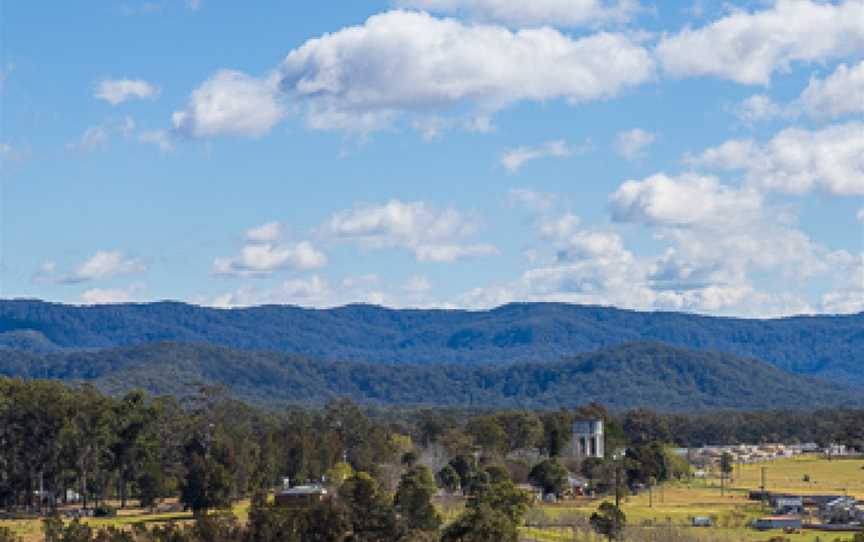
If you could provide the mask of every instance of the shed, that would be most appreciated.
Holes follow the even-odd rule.
[[[801,517],[785,515],[783,516],[768,516],[757,519],[753,523],[753,527],[758,530],[787,529],[800,529],[802,526],[802,522]]]
[[[692,527],[711,527],[713,524],[712,518],[705,516],[697,516],[692,518]]]

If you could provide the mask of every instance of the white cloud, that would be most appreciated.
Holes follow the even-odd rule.
[[[731,220],[738,220],[761,212],[762,196],[754,189],[735,189],[722,185],[716,177],[686,174],[676,178],[660,173],[640,181],[630,180],[625,182],[610,197],[612,215],[615,220],[653,225],[724,224]]]
[[[823,79],[811,77],[808,85],[797,99],[787,104],[776,103],[769,96],[762,94],[751,96],[736,107],[734,112],[740,119],[749,124],[762,121],[778,119],[791,119],[806,115],[817,121],[864,114],[864,61],[860,63],[851,67],[841,63],[830,75]]]
[[[139,134],[139,142],[157,147],[161,152],[166,153],[170,152],[174,150],[174,141],[169,131],[165,130],[156,130],[152,131],[145,131]]]
[[[655,133],[649,132],[639,128],[635,128],[630,130],[621,132],[616,136],[615,147],[616,152],[628,160],[634,160],[644,155],[643,151],[656,142],[657,136]]]
[[[641,9],[638,2],[633,0],[606,1],[602,0],[404,0],[397,0],[396,4],[405,7],[416,8],[432,12],[461,15],[466,15],[480,20],[497,22],[512,26],[540,26],[575,27],[587,25],[595,26],[601,24],[620,23],[628,20]]]
[[[159,88],[143,80],[138,79],[134,80],[130,79],[106,79],[99,82],[95,91],[94,97],[106,101],[112,105],[117,105],[130,99],[154,99],[158,96],[160,92]]]
[[[80,297],[82,304],[89,305],[120,303],[128,303],[136,300],[145,288],[143,284],[139,283],[135,283],[125,288],[94,288],[83,291]]]
[[[734,108],[733,113],[742,121],[747,124],[753,124],[759,122],[794,116],[792,112],[786,107],[773,101],[770,97],[764,94],[759,94],[748,97]]]
[[[438,19],[427,14],[397,10],[370,17],[363,25],[350,27],[311,40],[289,53],[277,71],[281,90],[293,101],[305,104],[307,123],[317,129],[338,129],[359,128],[369,131],[388,125],[400,114],[420,111],[428,115],[429,110],[468,109],[470,118],[488,118],[488,114],[517,102],[563,99],[572,104],[611,97],[653,77],[654,65],[649,52],[625,35],[605,33],[574,39],[549,28],[512,31],[499,26],[466,24],[454,19]]]
[[[838,3],[820,2],[809,0],[778,0],[765,10],[750,12],[738,9],[707,26],[695,29],[687,28],[676,34],[664,36],[655,50],[666,72],[679,76],[697,76],[710,75],[746,84],[768,85],[775,71],[788,71],[794,63],[816,62],[858,53],[864,48],[864,3],[859,0],[846,0]]]
[[[411,250],[419,261],[449,262],[469,257],[498,254],[496,248],[488,244],[464,244],[457,241],[476,232],[479,226],[478,220],[453,208],[438,209],[424,202],[404,202],[397,200],[391,200],[383,204],[375,205],[361,205],[334,214],[322,227],[323,234],[336,241],[350,242],[370,248],[405,248]]]
[[[419,245],[414,248],[414,252],[418,261],[430,262],[449,263],[459,260],[477,257],[498,255],[499,252],[496,247],[490,244],[470,244],[466,245],[452,244],[432,244],[428,245]]]
[[[789,128],[782,131],[765,144],[760,144],[750,139],[740,140],[731,140],[688,159],[692,164],[732,170],[744,170],[751,184],[768,189],[797,194],[819,191],[835,195],[864,195],[864,123],[851,122],[832,126],[813,131],[797,128]]]
[[[282,231],[282,225],[277,221],[271,221],[260,225],[260,226],[248,229],[245,233],[245,239],[250,242],[257,243],[262,243],[275,242],[281,237]]]
[[[864,223],[864,208],[863,208],[859,210],[856,217],[859,222]]]
[[[256,137],[267,133],[284,117],[285,111],[277,89],[277,82],[272,79],[258,79],[238,71],[228,70],[221,70],[194,91],[185,110],[174,112],[172,119],[175,130],[190,137],[208,137],[224,135],[238,135],[250,137]]]
[[[844,64],[839,65],[834,72],[824,79],[812,78],[807,87],[802,93],[799,99],[800,108],[813,118],[837,118],[847,115],[860,114],[864,113],[864,60],[851,68]]]
[[[98,150],[103,150],[107,148],[111,139],[118,135],[125,137],[130,137],[133,133],[135,129],[135,122],[131,117],[127,116],[119,120],[109,120],[100,125],[87,128],[82,134],[77,141],[68,143],[65,148],[70,151],[92,152]]]
[[[251,244],[243,247],[239,255],[233,258],[215,258],[213,266],[213,272],[219,275],[246,276],[267,275],[279,270],[288,268],[302,270],[307,270],[323,267],[327,262],[327,256],[308,241],[301,241],[296,243],[278,245],[270,243]]]
[[[375,289],[376,277],[360,277],[348,278],[336,284],[332,284],[327,280],[317,275],[313,275],[309,277],[289,279],[284,281],[274,288],[266,289],[258,289],[247,286],[219,296],[212,301],[212,305],[222,307],[235,307],[268,304],[288,304],[309,307],[330,307],[359,302],[378,304],[386,304],[389,299],[387,295]]]
[[[590,151],[592,145],[586,144],[579,146],[569,146],[565,140],[555,140],[549,141],[535,147],[524,146],[509,150],[503,153],[500,159],[501,164],[511,173],[516,173],[527,162],[542,158],[551,157],[565,157],[584,153]]]
[[[60,277],[57,281],[66,284],[72,284],[111,278],[143,272],[147,269],[144,263],[137,259],[127,257],[122,251],[107,251],[99,250],[90,258],[81,263],[73,272]],[[56,266],[52,261],[42,267],[39,273],[52,275],[56,270]]]
[[[513,188],[509,190],[508,196],[511,203],[520,205],[534,212],[542,213],[547,212],[554,208],[561,198],[559,194],[546,193],[535,190],[524,188]]]
[[[824,293],[821,300],[821,311],[827,313],[855,313],[864,312],[864,252],[847,263],[840,271],[842,278],[837,284],[837,289]]]

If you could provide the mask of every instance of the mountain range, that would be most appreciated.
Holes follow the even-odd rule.
[[[449,406],[476,408],[515,408],[546,409],[573,407],[596,401],[615,409],[648,406],[670,411],[709,409],[765,409],[779,407],[864,406],[864,394],[847,386],[786,372],[759,361],[726,354],[694,352],[658,343],[637,343],[610,347],[552,362],[507,365],[391,364],[329,361],[282,353],[237,351],[223,347],[186,343],[156,343],[90,352],[64,352],[41,354],[7,351],[0,358],[0,374],[28,378],[53,378],[75,383],[88,382],[107,392],[120,393],[136,386],[153,394],[183,396],[194,392],[202,385],[223,385],[235,396],[252,403],[274,406],[323,403],[335,397],[348,397],[362,404]]]
[[[722,318],[670,312],[646,312],[556,303],[514,303],[486,311],[391,309],[368,305],[351,305],[330,309],[308,309],[290,306],[266,306],[238,309],[218,309],[174,302],[88,306],[73,306],[33,300],[0,300],[0,374],[93,382],[115,392],[136,382],[156,393],[182,393],[177,387],[193,381],[230,384],[238,395],[252,401],[274,403],[317,402],[343,393],[362,401],[408,404],[525,405],[552,407],[595,400],[620,406],[666,406],[677,409],[695,406],[752,407],[804,404],[838,404],[848,401],[849,390],[864,387],[864,314],[760,319]],[[424,387],[423,381],[436,381],[442,388]],[[770,393],[759,392],[770,382]]]

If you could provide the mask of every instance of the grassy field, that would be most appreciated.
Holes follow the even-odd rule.
[[[181,512],[157,514],[150,513],[146,510],[138,508],[119,509],[117,517],[101,518],[83,518],[82,522],[95,528],[111,526],[118,527],[130,526],[137,523],[159,523],[192,521],[192,512]],[[42,528],[42,521],[38,519],[19,519],[17,520],[0,520],[0,527],[7,527],[11,529],[14,535],[21,537],[25,542],[39,542],[43,541]],[[249,504],[248,500],[237,502],[232,510],[240,521],[246,521],[248,516]]]
[[[647,493],[626,498],[622,504],[629,525],[654,528],[671,525],[685,532],[692,540],[748,542],[767,541],[781,532],[758,532],[747,527],[751,521],[765,512],[760,504],[747,500],[748,491],[759,488],[761,481],[761,468],[766,467],[767,487],[768,491],[808,494],[848,494],[864,500],[864,460],[827,460],[816,457],[790,458],[757,465],[743,465],[735,470],[735,477],[725,495],[720,494],[719,480],[704,480],[691,483],[670,483],[654,490],[652,499]],[[589,516],[599,505],[599,501],[588,503],[544,505],[540,508],[547,521],[554,524],[557,519],[574,515]],[[522,532],[526,539],[541,542],[580,541],[592,538],[575,537],[571,528],[527,528]],[[792,542],[832,541],[840,535],[811,532],[786,535]],[[707,516],[713,518],[715,528],[691,528],[689,524],[693,516]],[[809,475],[810,482],[804,482],[804,475]]]
[[[654,490],[652,500],[647,493],[625,498],[622,507],[631,526],[655,529],[671,526],[686,534],[688,540],[712,542],[764,542],[780,532],[761,533],[748,528],[749,523],[764,512],[761,505],[747,500],[747,491],[758,488],[761,482],[761,467],[767,467],[768,491],[818,494],[845,493],[864,499],[864,460],[828,460],[812,457],[791,459],[783,459],[760,465],[743,465],[736,469],[728,491],[721,497],[718,480],[701,480],[690,483],[670,483]],[[531,514],[530,522],[550,525],[584,521],[599,505],[599,501],[580,501],[538,506]],[[189,521],[192,515],[188,513],[151,514],[139,509],[126,509],[115,518],[85,519],[92,526],[121,526],[141,522]],[[523,539],[540,542],[593,541],[593,537],[575,536],[572,528],[544,527],[522,529]],[[42,541],[41,522],[36,519],[19,520],[0,520],[0,526],[9,527],[27,542]],[[446,520],[453,520],[461,511],[464,505],[459,499],[436,503]],[[837,536],[807,532],[787,536],[793,542],[833,541]],[[689,527],[692,516],[710,516],[716,527],[697,529]],[[247,518],[249,502],[243,500],[232,509],[242,522]],[[810,482],[804,482],[804,475],[809,475]]]

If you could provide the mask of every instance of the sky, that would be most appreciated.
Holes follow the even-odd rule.
[[[326,307],[360,302],[396,307],[488,308],[515,301],[553,301],[749,317],[864,312],[864,0],[693,1],[603,0],[405,0],[242,3],[212,0],[57,2],[0,0],[0,297],[91,304],[172,300],[222,307],[279,304]]]

